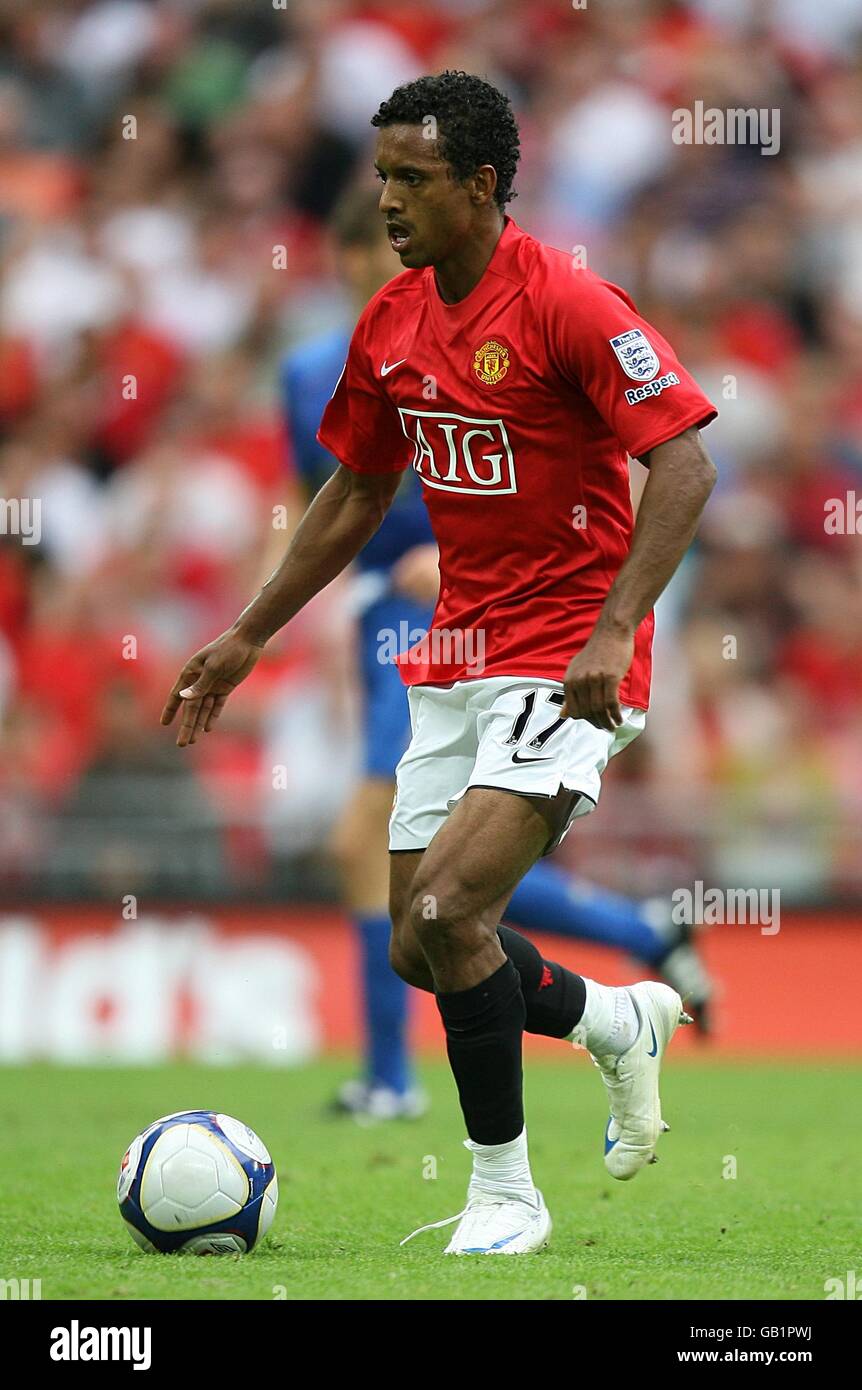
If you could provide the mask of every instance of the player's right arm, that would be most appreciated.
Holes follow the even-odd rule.
[[[229,694],[252,672],[267,641],[353,560],[381,524],[409,459],[409,448],[396,412],[381,390],[365,345],[368,311],[364,311],[352,339],[345,368],[324,414],[318,438],[342,463],[316,495],[292,537],[282,562],[230,628],[190,658],[174,683],[160,718],[168,726],[182,707],[177,746],[184,747],[195,742],[199,733],[210,731]]]
[[[231,691],[251,673],[267,641],[350,563],[377,530],[391,502],[399,482],[399,473],[358,474],[341,465],[318,493],[297,528],[280,565],[231,628],[191,657],[174,683],[161,716],[162,724],[169,725],[182,705],[182,718],[176,741],[181,748],[195,742],[198,734],[210,730]]]
[[[261,647],[352,561],[378,529],[391,503],[400,480],[400,473],[358,473],[340,465],[314,498],[293,536],[282,562],[257,595],[238,618],[234,628],[243,638]]]

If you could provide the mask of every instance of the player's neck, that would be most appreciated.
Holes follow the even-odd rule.
[[[503,217],[499,215],[459,246],[456,253],[434,266],[436,285],[441,298],[446,304],[454,304],[466,298],[480,281],[493,255],[505,225]]]

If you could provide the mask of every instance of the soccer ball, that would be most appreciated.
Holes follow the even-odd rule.
[[[185,1251],[200,1255],[247,1253],[270,1228],[279,1198],[274,1164],[264,1144],[248,1126],[227,1115],[203,1110],[176,1113],[157,1120],[133,1140],[121,1162],[117,1191],[120,1213],[133,1239],[145,1251],[171,1253]]]

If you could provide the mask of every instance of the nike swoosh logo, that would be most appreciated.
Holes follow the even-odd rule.
[[[472,1247],[468,1248],[463,1252],[467,1254],[472,1253],[478,1254],[485,1253],[500,1249],[515,1239],[529,1231],[532,1226],[536,1224],[541,1215],[541,1211],[537,1211],[535,1216],[531,1218],[527,1224],[522,1230],[514,1232],[507,1236],[501,1238],[487,1247]]]
[[[469,1247],[463,1252],[466,1254],[484,1254],[501,1248],[519,1236],[524,1234],[524,1231],[516,1231],[508,1236],[504,1237],[487,1247]]]
[[[393,364],[387,364],[385,359],[380,368],[380,373],[381,377],[385,377],[393,370],[404,363],[408,359],[404,358]]]
[[[657,1056],[657,1041],[651,1019],[649,1019],[652,1038],[652,1050],[647,1053],[648,1056],[653,1057]]]
[[[604,1147],[605,1154],[608,1154],[618,1142],[618,1138],[612,1141],[609,1137],[609,1131],[612,1120],[609,1118],[606,1128]]]
[[[512,761],[519,764],[524,763],[536,763],[542,761],[553,760],[547,757],[532,758],[528,757],[523,757],[516,751],[512,756]]]

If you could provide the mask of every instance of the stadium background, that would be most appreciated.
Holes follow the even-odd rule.
[[[523,134],[515,220],[626,288],[722,410],[705,437],[721,477],[694,549],[659,606],[655,691],[648,732],[608,774],[601,809],[568,839],[564,860],[589,878],[640,896],[704,884],[780,891],[781,931],[765,935],[755,923],[714,926],[705,947],[721,986],[715,1051],[860,1051],[862,738],[862,487],[862,12],[855,1],[591,0],[583,9],[554,0],[428,0],[420,6],[335,0],[10,1],[0,16],[0,491],[6,515],[0,555],[0,1059],[153,1061],[179,1054],[206,1061],[300,1062],[357,1040],[350,940],[325,842],[358,768],[346,585],[338,582],[283,633],[222,717],[216,736],[180,754],[157,718],[165,693],[188,654],[227,626],[262,580],[274,523],[296,515],[297,495],[276,395],[277,364],[285,349],[349,316],[325,224],[340,192],[370,169],[370,113],[401,79],[449,65],[483,73],[511,93]],[[703,106],[780,111],[780,150],[672,142],[671,112]],[[631,965],[604,952],[553,944],[559,958],[603,979],[631,979]],[[440,1055],[439,1028],[428,999],[416,1010],[419,1037]],[[41,535],[14,535],[10,500],[39,518]],[[841,502],[844,533],[825,523]],[[814,1006],[818,1028],[798,1027]]]

